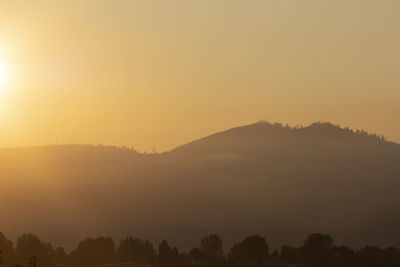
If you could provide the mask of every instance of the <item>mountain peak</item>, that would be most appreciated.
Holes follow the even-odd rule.
[[[370,134],[363,130],[354,130],[347,127],[341,127],[330,122],[315,122],[307,126],[291,126],[280,123],[272,123],[261,121],[256,123],[234,128],[214,134],[187,144],[176,149],[178,151],[186,151],[191,150],[202,151],[229,150],[238,148],[242,149],[246,146],[253,147],[269,144],[277,145],[282,144],[306,143],[310,144],[324,142],[331,143],[332,141],[339,142],[360,142],[358,141],[386,142],[384,138],[375,134]]]

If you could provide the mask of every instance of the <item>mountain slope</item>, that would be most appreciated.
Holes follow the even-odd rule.
[[[2,184],[0,191],[0,209],[6,219],[0,222],[0,229],[12,234],[28,231],[33,231],[46,238],[58,241],[68,247],[87,235],[112,234],[118,237],[124,234],[131,234],[156,240],[166,237],[182,247],[193,246],[202,235],[212,232],[220,232],[229,243],[251,233],[265,234],[275,246],[285,242],[296,243],[303,239],[306,234],[317,231],[330,233],[340,241],[355,246],[368,244],[389,245],[400,245],[398,225],[400,221],[399,210],[400,146],[364,132],[355,132],[326,123],[316,123],[306,127],[289,128],[279,124],[258,123],[232,129],[197,140],[166,153],[151,155],[143,155],[124,149],[88,146],[57,146],[0,150],[0,169]]]

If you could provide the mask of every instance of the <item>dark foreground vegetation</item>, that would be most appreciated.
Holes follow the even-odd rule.
[[[88,266],[151,267],[183,267],[187,266],[212,267],[224,266],[229,267],[266,267],[307,266],[324,267],[329,266],[334,267],[338,266],[355,267],[388,267],[400,266],[400,252],[397,248],[391,247],[383,249],[376,247],[368,246],[358,250],[354,250],[348,247],[336,245],[330,236],[317,233],[308,236],[301,247],[283,246],[278,250],[271,251],[265,238],[257,235],[251,236],[236,244],[225,254],[223,244],[220,237],[216,234],[205,237],[200,241],[199,246],[187,252],[180,251],[164,240],[155,248],[151,242],[129,236],[124,238],[116,245],[111,237],[88,238],[80,242],[77,248],[68,254],[62,247],[55,248],[49,243],[45,243],[33,234],[23,234],[15,244],[0,233],[0,247],[1,251],[0,266],[15,267],[25,266],[29,267],[80,266],[84,267]]]

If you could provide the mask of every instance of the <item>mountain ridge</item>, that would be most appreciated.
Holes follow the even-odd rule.
[[[54,144],[40,145],[20,146],[0,147],[0,150],[13,150],[28,149],[32,150],[42,148],[42,149],[63,148],[84,148],[125,152],[127,151],[139,154],[162,154],[172,152],[181,148],[200,141],[223,135],[228,135],[232,133],[238,135],[237,137],[243,136],[243,134],[247,134],[247,137],[251,137],[252,133],[254,136],[254,130],[258,131],[257,137],[268,137],[268,131],[272,131],[274,133],[286,134],[290,132],[300,134],[306,133],[311,134],[310,137],[315,137],[316,133],[328,136],[349,136],[355,138],[357,137],[368,138],[372,140],[379,140],[394,144],[399,144],[392,141],[388,141],[383,135],[379,135],[362,130],[349,128],[350,127],[342,127],[337,124],[334,124],[330,122],[314,122],[306,126],[291,126],[287,124],[279,123],[271,123],[264,121],[260,121],[255,123],[234,127],[205,136],[186,143],[169,150],[162,152],[151,153],[147,152],[140,152],[132,147],[112,145],[94,144]]]
[[[0,170],[2,185],[0,189],[0,209],[7,220],[0,221],[0,229],[11,237],[22,232],[33,232],[56,244],[74,247],[77,241],[90,235],[107,234],[117,237],[129,234],[157,241],[161,235],[183,248],[192,247],[205,232],[219,232],[227,242],[231,243],[250,233],[258,233],[266,236],[279,246],[283,241],[295,244],[311,232],[325,232],[333,235],[341,242],[356,247],[360,244],[400,245],[400,232],[397,226],[400,222],[400,199],[397,189],[400,185],[400,145],[361,131],[351,131],[328,123],[319,123],[304,127],[287,127],[280,124],[258,123],[223,131],[189,143],[171,151],[157,154],[142,154],[126,148],[86,145],[55,146],[9,149],[0,149]]]

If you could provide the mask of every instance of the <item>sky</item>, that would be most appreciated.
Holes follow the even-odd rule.
[[[164,151],[198,138],[229,128],[263,120],[284,122],[293,125],[307,125],[315,121],[327,121],[384,135],[390,140],[400,142],[400,0],[201,0],[141,0],[0,0],[0,146],[17,146],[59,144],[89,144],[124,145],[143,151]]]

